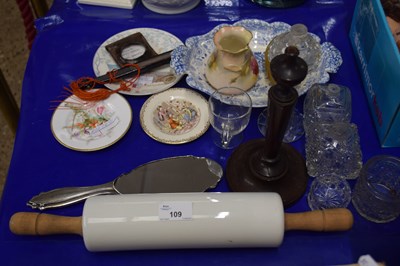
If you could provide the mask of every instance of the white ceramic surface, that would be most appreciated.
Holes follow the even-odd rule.
[[[143,105],[140,114],[140,122],[143,129],[150,137],[160,142],[168,144],[180,144],[189,142],[198,138],[206,132],[209,127],[209,111],[206,99],[197,92],[190,89],[182,88],[173,88],[151,96]],[[168,114],[175,113],[177,118],[168,123]],[[172,129],[171,126],[178,124],[176,123],[187,125],[182,128],[178,128]],[[161,125],[160,116],[165,123]],[[187,119],[186,115],[193,116]],[[158,111],[160,107],[164,110]]]
[[[159,54],[172,50],[178,46],[183,44],[181,40],[175,36],[165,31],[152,28],[137,28],[124,31],[112,36],[102,43],[96,52],[93,61],[93,68],[96,76],[100,76],[114,69],[118,69],[119,67],[106,49],[105,46],[140,31],[154,51]],[[182,76],[181,74],[177,75],[170,66],[166,65],[157,68],[147,73],[142,74],[135,83],[134,87],[130,87],[131,91],[120,91],[121,94],[132,95],[150,95],[167,89],[173,86],[180,80]],[[108,88],[115,90],[119,88],[119,84],[105,84]]]
[[[199,4],[201,0],[142,0],[142,3],[145,7],[154,12],[162,14],[166,14],[170,15],[183,13],[188,11],[194,8]]]
[[[200,36],[194,36],[187,39],[184,46],[180,46],[173,50],[171,61],[171,65],[177,74],[188,74],[186,80],[189,86],[211,95],[214,90],[207,81],[205,76],[205,72],[207,61],[211,53],[215,50],[215,46],[213,42],[213,37],[220,28],[230,24],[220,24],[208,33]],[[266,77],[264,52],[267,46],[272,39],[279,34],[288,31],[291,25],[281,22],[269,23],[265,21],[254,19],[247,19],[236,22],[232,25],[237,26],[242,26],[251,31],[253,35],[253,38],[249,45],[253,52],[257,60],[259,67],[259,74],[257,83],[248,92],[253,102],[253,107],[266,107],[268,104],[268,91],[272,84]],[[321,44],[321,58],[320,63],[316,70],[308,74],[305,80],[296,87],[300,96],[303,94],[315,83],[325,83],[329,81],[329,73],[336,73],[343,61],[339,50],[329,42],[325,42]],[[321,41],[317,35],[310,33],[319,43]]]
[[[282,243],[284,234],[284,214],[282,200],[277,193],[233,193],[188,193],[109,195],[89,198],[84,205],[82,223],[85,246],[90,251],[100,251],[150,249],[201,248],[267,247],[277,247]],[[187,219],[164,219],[160,213],[160,206],[166,203],[170,206],[185,208]]]
[[[57,108],[53,114],[51,122],[51,129],[54,136],[59,143],[68,148],[79,151],[93,151],[102,149],[108,147],[116,142],[124,136],[130,127],[132,120],[132,111],[130,106],[126,99],[120,95],[116,94],[112,94],[109,98],[99,102],[84,102],[75,96],[71,96],[62,102]]]
[[[102,6],[120,8],[129,9],[133,9],[134,6],[136,2],[136,0],[78,0],[78,3],[81,4],[95,5]]]
[[[224,87],[235,87],[246,91],[252,88],[258,80],[259,67],[256,59],[248,45],[253,37],[252,33],[243,27],[223,27],[214,35],[214,39],[213,41],[216,48],[207,60],[207,66],[205,70],[205,76],[209,84],[215,89],[220,89]]]

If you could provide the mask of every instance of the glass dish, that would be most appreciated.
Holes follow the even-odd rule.
[[[340,176],[333,174],[327,174],[319,177],[314,180],[311,185],[310,190],[307,197],[309,207],[313,210],[318,210],[336,208],[346,208],[349,204],[351,200],[351,189],[348,181]]]
[[[359,214],[370,221],[378,223],[386,223],[395,220],[400,214],[400,158],[388,155],[376,155],[367,161],[361,170],[360,175],[355,186],[352,201],[353,205]]]
[[[335,123],[314,125],[315,131],[311,134],[306,133],[306,142],[305,146],[306,154],[306,161],[307,171],[310,176],[318,177],[327,173],[336,174],[346,179],[356,179],[358,176],[362,166],[362,153],[360,145],[360,140],[357,125],[353,123],[343,122],[337,122]]]
[[[287,8],[297,6],[302,4],[306,1],[304,0],[284,0],[286,1],[278,0],[251,0],[251,1],[260,5],[272,8]]]

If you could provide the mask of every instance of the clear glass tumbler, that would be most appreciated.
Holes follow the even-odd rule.
[[[307,170],[309,175],[315,177],[321,176],[327,173],[335,174],[341,176],[346,179],[356,179],[358,176],[362,166],[362,154],[359,142],[359,138],[357,126],[352,123],[339,122],[335,123],[316,125],[313,132],[306,136],[306,142],[305,146],[306,150],[306,162]]]
[[[389,222],[397,218],[400,214],[400,158],[386,155],[379,155],[369,159],[363,167],[354,189],[352,203],[359,214],[368,220],[378,223],[384,223]]]

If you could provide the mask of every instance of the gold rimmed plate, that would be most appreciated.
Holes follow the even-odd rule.
[[[84,101],[73,95],[69,97],[60,104],[54,112],[51,121],[51,129],[54,136],[59,143],[68,148],[79,151],[94,151],[106,148],[115,143],[123,137],[129,129],[132,122],[132,110],[125,98],[118,94],[114,94],[102,101],[90,102]]]
[[[172,88],[151,96],[143,105],[140,112],[140,122],[143,129],[150,137],[160,142],[168,144],[180,144],[192,141],[203,135],[209,127],[209,112],[207,100],[202,95],[190,89],[182,88]]]

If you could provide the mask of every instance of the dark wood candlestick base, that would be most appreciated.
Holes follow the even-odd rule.
[[[228,161],[226,174],[229,186],[231,190],[239,192],[277,192],[281,197],[285,208],[290,206],[302,197],[306,189],[308,178],[305,161],[299,152],[289,145],[282,142],[286,130],[294,107],[298,98],[298,94],[294,86],[301,83],[307,75],[308,69],[306,62],[298,56],[299,52],[296,47],[290,46],[285,49],[285,54],[279,55],[272,60],[270,65],[272,75],[277,83],[276,85],[272,86],[268,92],[268,124],[265,139],[258,139],[249,141],[239,146],[233,153]]]
[[[308,180],[307,172],[304,160],[300,153],[291,146],[285,143],[282,143],[281,150],[281,158],[285,157],[288,167],[277,180],[269,181],[263,180],[264,177],[260,175],[252,168],[252,161],[254,158],[254,154],[260,153],[263,148],[264,150],[265,140],[263,139],[255,139],[242,144],[235,150],[229,159],[227,165],[226,173],[228,184],[231,190],[237,192],[277,192],[282,198],[285,209],[290,206],[302,197],[305,192]]]

